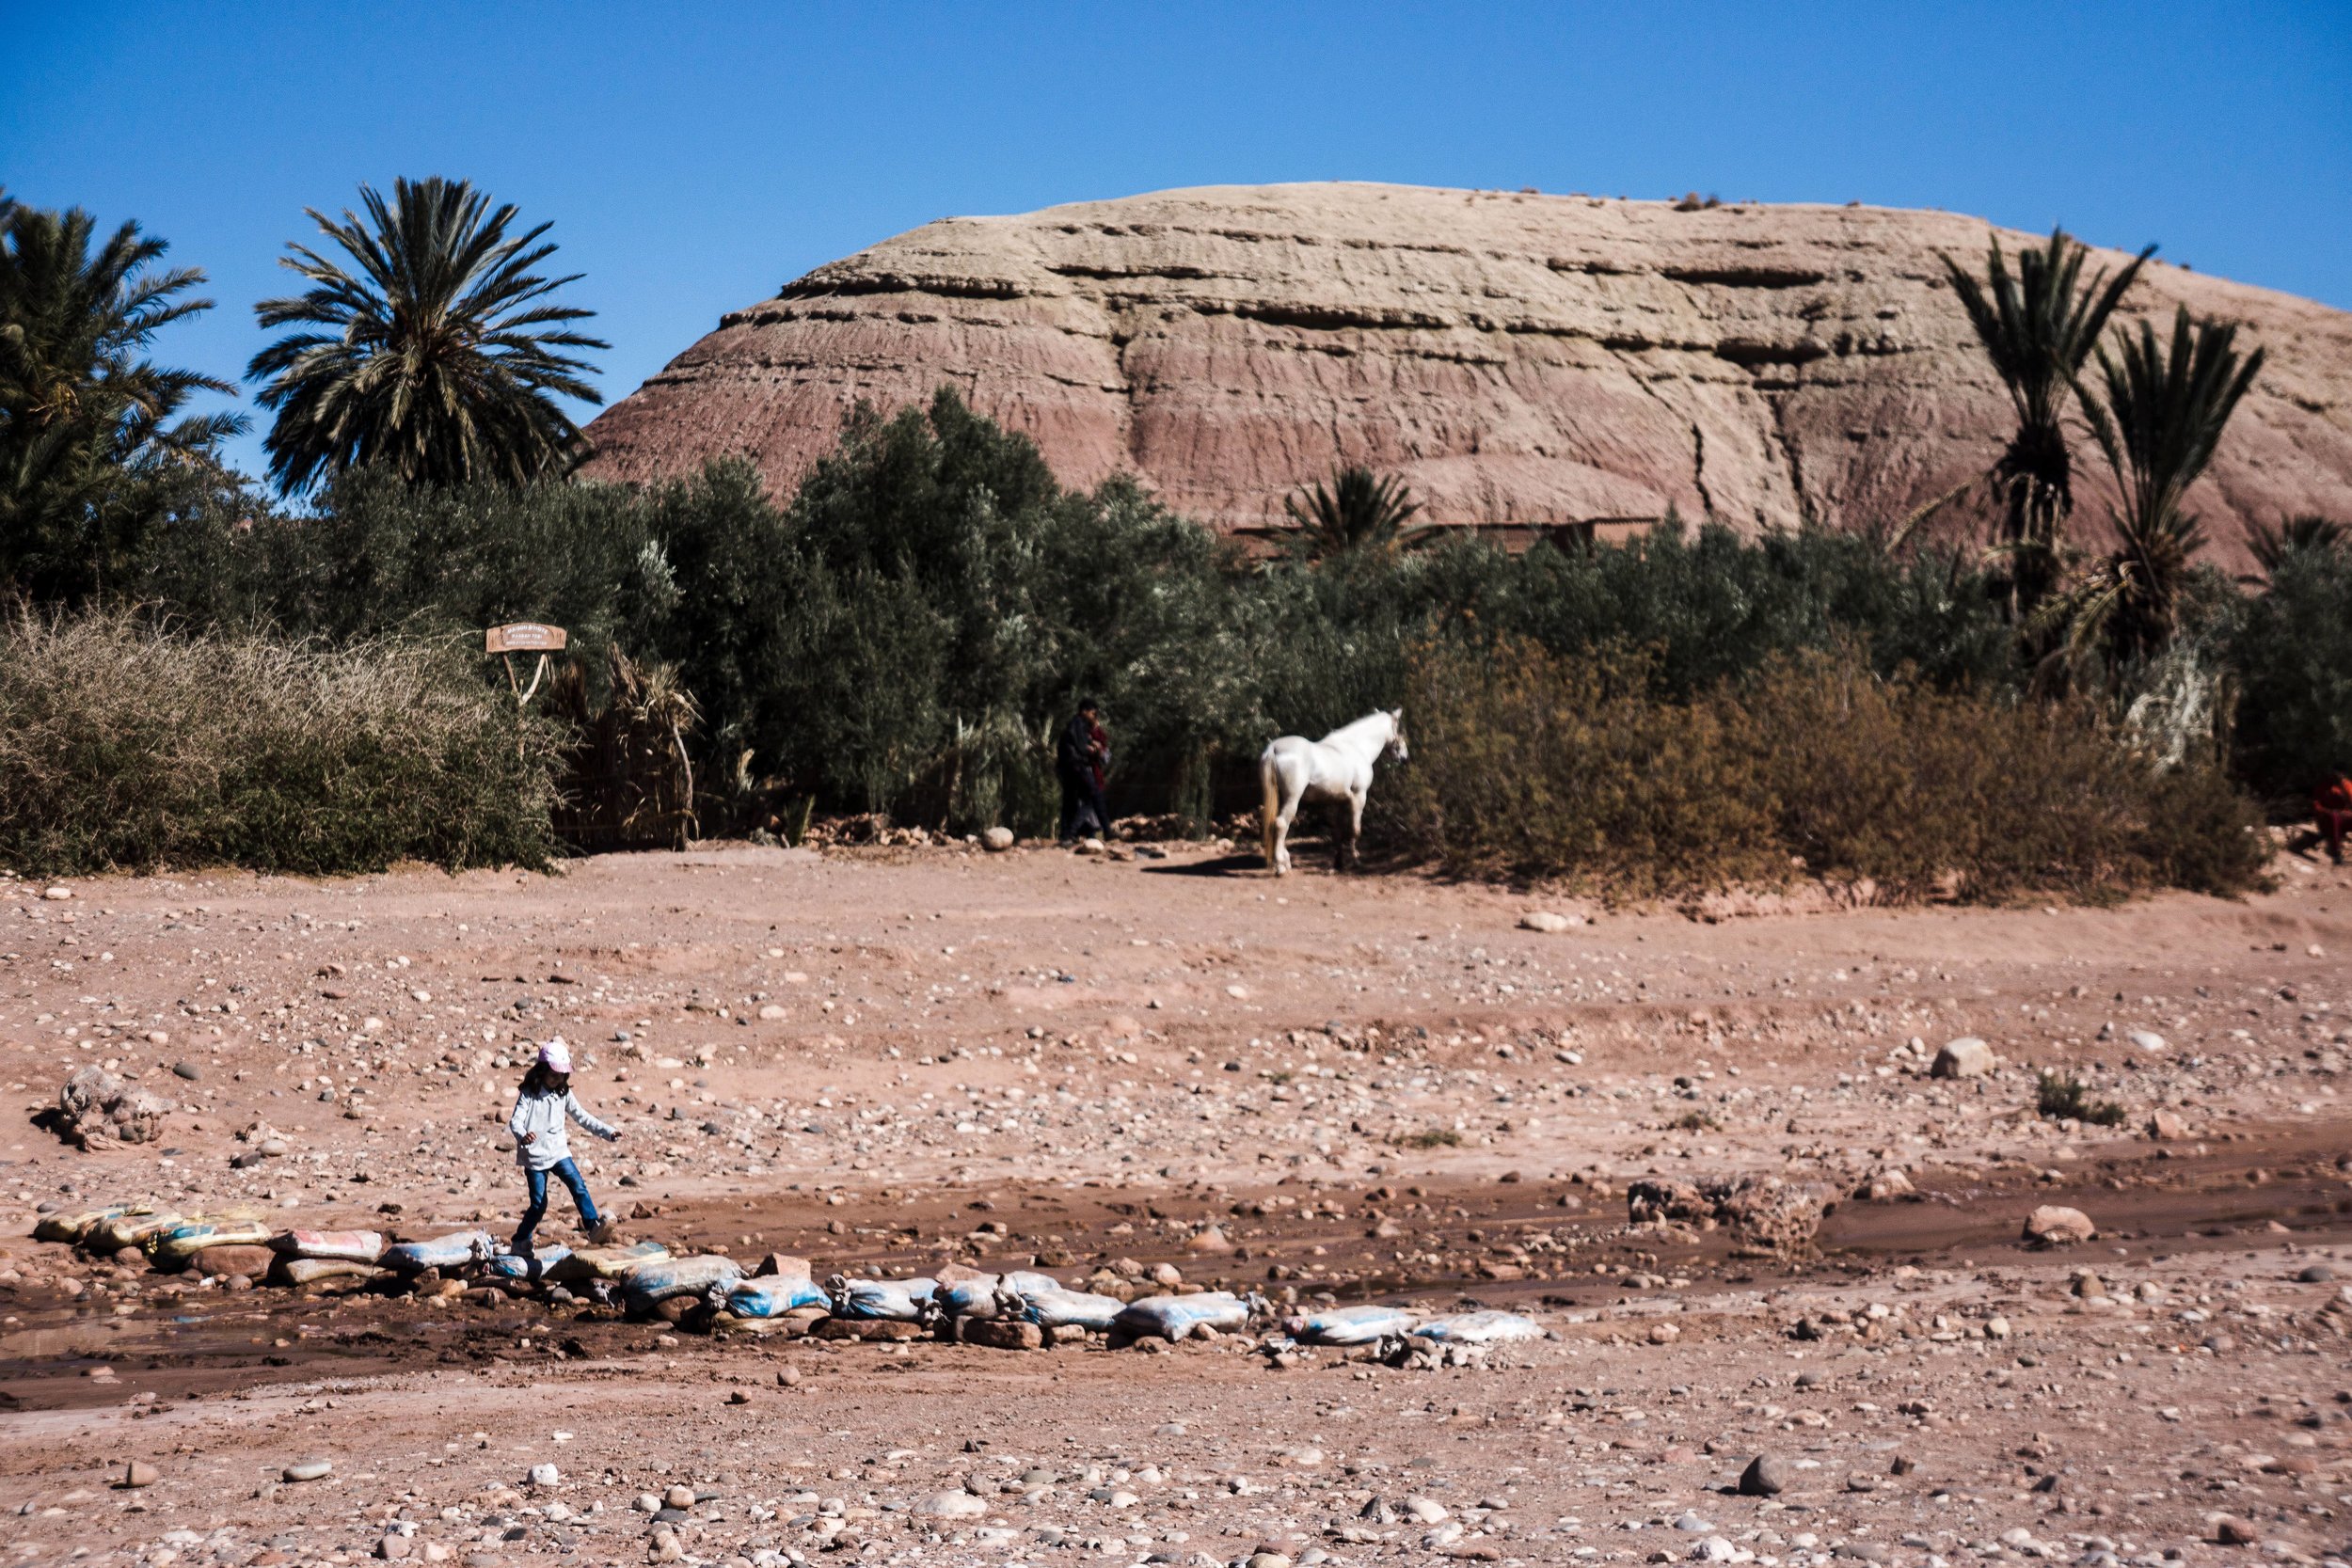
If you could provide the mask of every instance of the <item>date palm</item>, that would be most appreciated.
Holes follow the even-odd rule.
[[[42,599],[72,599],[102,592],[170,503],[179,469],[210,467],[215,443],[245,427],[237,414],[183,415],[187,401],[200,392],[233,394],[233,386],[199,372],[158,365],[143,356],[159,331],[213,307],[191,293],[205,281],[199,269],[162,267],[168,245],[127,221],[102,241],[94,217],[79,208],[57,212],[19,204],[0,193],[0,579]]]
[[[247,376],[265,383],[257,400],[277,414],[265,443],[272,477],[290,494],[356,467],[382,466],[410,483],[444,485],[489,479],[516,484],[572,467],[584,452],[580,433],[555,399],[601,402],[585,379],[596,368],[569,352],[611,346],[567,326],[595,313],[550,298],[580,275],[548,277],[532,271],[555,252],[545,222],[522,230],[513,204],[497,205],[466,181],[397,179],[390,201],[371,186],[359,190],[365,219],[346,209],[340,222],[305,210],[351,265],[294,243],[280,262],[313,284],[299,296],[265,300],[255,308],[262,327],[303,326],[270,344],[251,359]]]
[[[2069,661],[2102,653],[2118,669],[2148,658],[2169,641],[2177,623],[2179,602],[2196,556],[2207,543],[2201,520],[2185,505],[2187,492],[2210,463],[2228,422],[2263,366],[2265,351],[2237,352],[2235,324],[2193,321],[2185,306],[2176,310],[2169,349],[2148,322],[2119,332],[2118,353],[2100,348],[2098,396],[2085,398],[2084,410],[2122,496],[2113,519],[2118,545],[2064,594],[2049,602],[2047,621],[2063,628]]]
[[[1377,476],[1370,468],[1353,465],[1337,470],[1328,487],[1319,480],[1302,493],[1286,498],[1283,506],[1294,526],[1285,541],[1294,553],[1309,561],[1357,557],[1412,547],[1436,534],[1433,527],[1406,528],[1421,508],[1401,478]]]
[[[2062,422],[2070,398],[2117,305],[2155,246],[2150,245],[2111,276],[2097,271],[2083,280],[2088,248],[2056,228],[2045,246],[2020,251],[2013,275],[1996,236],[1992,242],[1983,282],[1947,255],[1941,258],[1976,336],[2010,394],[2018,430],[1988,475],[2000,510],[1994,550],[2005,568],[2012,617],[2022,619],[2058,583],[2066,562],[2065,526],[2073,507],[2071,455]]]

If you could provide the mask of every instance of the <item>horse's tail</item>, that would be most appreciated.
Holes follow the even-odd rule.
[[[1262,803],[1261,816],[1263,853],[1268,868],[1276,867],[1276,826],[1281,804],[1280,796],[1279,769],[1273,749],[1270,745],[1261,757]]]

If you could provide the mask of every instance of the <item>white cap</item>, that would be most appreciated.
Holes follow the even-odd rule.
[[[559,1036],[541,1045],[538,1053],[538,1062],[553,1072],[568,1076],[573,1069],[567,1043]]]

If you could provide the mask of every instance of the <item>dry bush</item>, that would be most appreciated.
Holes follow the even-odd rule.
[[[35,876],[223,863],[294,873],[361,872],[411,857],[451,866],[548,862],[556,734],[549,725],[518,720],[511,696],[485,684],[470,654],[452,643],[388,641],[338,649],[241,633],[183,636],[116,611],[58,618],[20,610],[0,626],[0,863]]]
[[[2250,803],[2211,768],[2157,768],[2122,743],[2090,707],[2026,704],[1877,676],[1851,652],[1775,656],[1755,673],[1677,703],[1654,694],[1644,657],[1621,651],[1567,660],[1523,641],[1424,648],[1414,657],[1406,707],[1413,759],[1375,800],[1387,841],[1459,874],[1558,879],[1610,897],[1672,896],[1785,881],[1797,867],[1838,881],[1875,883],[1880,898],[1910,902],[1946,892],[1981,901],[2044,892],[2099,900],[2153,885],[2240,892],[2259,879],[2265,851]]]

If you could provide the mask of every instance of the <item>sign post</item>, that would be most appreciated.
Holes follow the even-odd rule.
[[[568,641],[566,628],[533,623],[516,623],[489,628],[485,634],[485,655],[501,656],[519,706],[530,702],[548,668],[548,654],[564,650]],[[537,654],[535,671],[527,689],[519,685],[513,661],[515,653]]]

